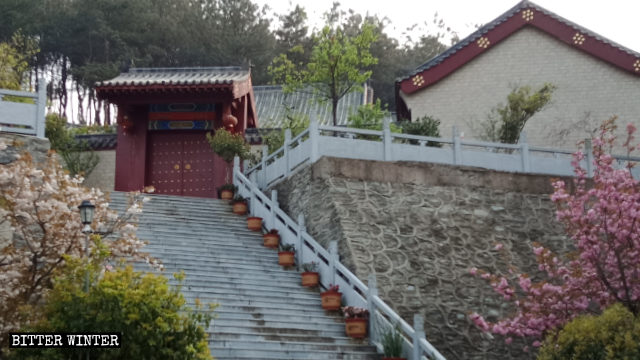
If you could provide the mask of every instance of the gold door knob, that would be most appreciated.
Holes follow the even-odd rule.
[[[179,170],[180,168],[179,164],[175,164],[174,166],[174,170]]]
[[[191,169],[191,165],[190,164],[186,164],[185,167],[186,170],[190,170]]]

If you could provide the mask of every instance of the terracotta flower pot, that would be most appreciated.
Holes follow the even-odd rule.
[[[322,308],[326,310],[336,310],[340,309],[341,305],[341,300],[342,294],[337,291],[326,291],[321,293],[321,300]]]
[[[234,193],[232,190],[222,190],[220,193],[220,199],[225,200],[229,200],[233,199]]]
[[[304,272],[301,274],[302,278],[302,286],[309,287],[314,287],[318,285],[319,279],[319,273],[317,272]]]
[[[247,219],[247,223],[248,229],[252,230],[253,231],[260,231],[262,228],[262,218],[260,217],[248,217]]]
[[[278,261],[279,265],[287,267],[289,266],[293,266],[294,264],[294,257],[295,253],[291,251],[280,251],[282,252],[278,252]]]
[[[243,215],[245,215],[247,212],[248,208],[246,202],[234,202],[232,206],[232,210],[234,214]]]
[[[367,319],[363,318],[352,318],[350,319],[345,319],[345,330],[347,335],[353,338],[365,338],[367,331]]]
[[[272,248],[277,248],[279,244],[279,240],[280,238],[278,234],[266,233],[268,234],[263,234],[263,242],[265,247]]]

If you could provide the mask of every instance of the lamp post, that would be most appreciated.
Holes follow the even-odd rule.
[[[93,219],[95,207],[89,200],[85,200],[78,206],[80,213],[81,221],[84,226],[82,230],[83,234],[85,234],[85,250],[87,265],[88,267],[90,253],[89,246],[89,237],[92,232],[91,225]],[[87,294],[89,290],[89,269],[87,268],[85,272],[85,277],[84,290]],[[86,358],[88,360],[90,359],[90,353],[87,349]]]
[[[89,246],[89,235],[93,232],[90,226],[93,220],[94,213],[95,207],[89,200],[85,200],[78,206],[80,213],[81,221],[84,226],[82,231],[85,235],[85,253],[87,261],[88,261],[90,253]],[[84,283],[85,290],[88,294],[89,280],[89,272],[87,268],[85,279],[85,285]]]

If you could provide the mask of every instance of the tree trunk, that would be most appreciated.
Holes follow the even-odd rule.
[[[337,112],[338,100],[340,99],[334,99],[336,98],[332,99],[332,112],[333,126],[337,126]]]

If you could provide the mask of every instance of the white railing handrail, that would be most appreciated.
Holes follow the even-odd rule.
[[[336,241],[331,242],[329,251],[320,245],[304,228],[304,220],[301,216],[296,223],[277,205],[277,193],[273,190],[271,198],[267,197],[258,187],[241,172],[238,158],[234,159],[233,182],[238,188],[239,194],[250,199],[249,207],[253,216],[262,216],[267,227],[279,230],[282,244],[292,244],[296,246],[296,254],[298,267],[302,264],[305,259],[318,263],[321,274],[321,284],[326,288],[330,284],[339,284],[347,305],[368,307],[370,312],[370,340],[380,351],[381,347],[377,334],[378,330],[376,326],[378,320],[382,321],[385,329],[395,324],[401,329],[405,337],[405,347],[411,348],[410,360],[419,360],[424,356],[440,360],[446,360],[426,339],[423,331],[416,331],[423,328],[421,317],[415,316],[413,328],[377,296],[377,289],[375,289],[375,276],[369,278],[370,288],[365,284],[339,261]]]
[[[287,177],[296,169],[309,162],[313,163],[323,156],[369,160],[388,161],[408,161],[431,162],[454,165],[475,166],[501,171],[518,172],[559,176],[573,176],[572,157],[573,152],[567,150],[529,146],[526,135],[522,132],[519,144],[508,144],[462,139],[454,127],[452,138],[441,138],[390,132],[389,122],[386,120],[382,131],[325,125],[320,126],[314,119],[306,130],[292,138],[289,128],[285,130],[285,138],[283,146],[270,155],[264,147],[262,161],[246,171],[246,175],[255,179],[261,188],[266,188]],[[583,164],[589,177],[593,175],[593,158],[590,139],[585,139],[585,160]],[[640,162],[640,158],[622,155],[612,155],[619,164],[626,162]],[[640,166],[632,171],[633,177],[640,176]],[[379,137],[368,141],[367,137]],[[405,141],[394,141],[400,139]]]
[[[43,80],[38,86],[38,92],[32,92],[4,89],[0,89],[0,131],[7,132],[30,135],[34,135],[40,138],[45,138],[45,117],[46,95],[46,84]],[[34,103],[26,103],[14,102],[3,100],[4,96],[12,96],[33,99]]]

